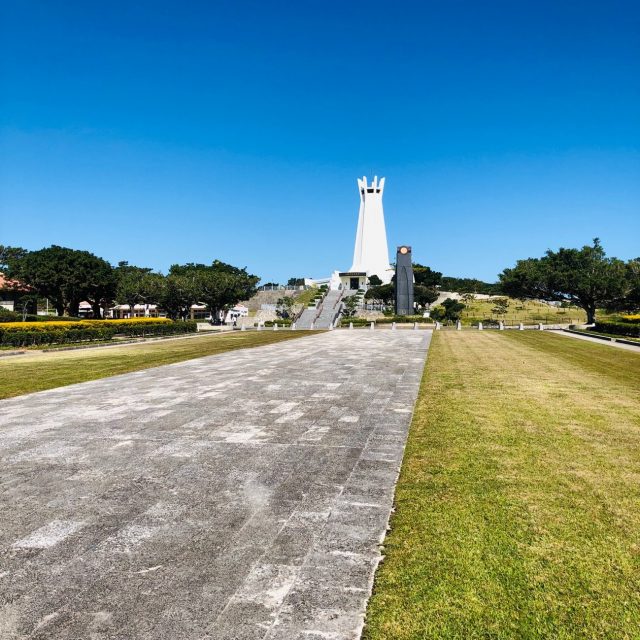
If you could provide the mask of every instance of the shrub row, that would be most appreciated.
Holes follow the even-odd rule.
[[[395,322],[398,323],[412,323],[416,322],[423,323],[430,323],[433,321],[429,318],[425,318],[420,315],[411,315],[401,316],[394,315],[390,316],[386,316],[383,318],[374,321],[378,324],[387,324]]]
[[[360,317],[341,317],[341,326],[349,326],[349,323],[353,323],[354,326],[364,326],[370,324],[371,321],[369,321],[364,318]]]
[[[632,322],[622,322],[602,321],[600,322],[596,322],[593,330],[596,332],[614,335],[618,335],[632,337],[640,337],[640,323],[637,324]]]
[[[25,346],[49,344],[63,344],[80,342],[103,341],[109,341],[116,335],[131,337],[141,337],[192,333],[197,331],[197,323],[192,321],[186,322],[154,322],[150,323],[118,321],[89,321],[83,322],[58,324],[54,323],[14,323],[21,326],[15,326],[12,322],[10,326],[0,325],[0,346]]]
[[[273,327],[273,325],[277,323],[279,327],[287,327],[291,325],[292,323],[291,319],[283,319],[281,318],[274,321],[272,320],[268,320],[264,322],[264,326],[267,327]]]
[[[195,333],[197,330],[197,321],[173,321],[169,320],[168,322],[158,323],[140,323],[136,322],[127,324],[122,324],[115,327],[115,334],[121,335],[138,337]]]
[[[640,324],[640,314],[635,314],[633,315],[621,316],[621,321],[627,323]]]
[[[66,328],[97,327],[109,327],[116,328],[119,332],[122,328],[133,327],[147,327],[163,325],[171,325],[174,321],[164,318],[147,318],[96,320],[71,320],[64,318],[56,321],[20,322],[11,322],[3,323],[1,328],[5,330],[42,330]]]
[[[51,328],[40,330],[6,330],[0,329],[0,345],[16,347],[25,346],[56,344],[64,344],[91,341],[107,341],[111,340],[115,332],[113,328],[97,327],[77,327],[73,328],[61,328],[59,329]]]

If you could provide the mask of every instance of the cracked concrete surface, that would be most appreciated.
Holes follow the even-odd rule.
[[[341,330],[258,348],[242,350],[11,399],[0,403],[0,637],[75,639],[343,640],[358,638],[392,503],[393,492],[431,333],[422,331],[372,332]]]

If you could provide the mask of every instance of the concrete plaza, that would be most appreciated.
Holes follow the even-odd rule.
[[[339,330],[259,348],[242,350],[25,396],[0,402],[0,638],[112,639],[337,640],[358,638],[392,504],[393,492],[431,332]]]

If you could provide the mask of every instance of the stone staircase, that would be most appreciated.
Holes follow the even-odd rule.
[[[321,304],[315,308],[306,308],[296,323],[297,329],[308,329],[312,328],[319,329],[328,329],[342,309],[342,298],[343,292],[338,290],[329,290]]]
[[[310,329],[312,324],[317,316],[318,310],[314,307],[306,307],[303,311],[300,317],[296,321],[296,327],[300,329]]]
[[[319,315],[315,323],[315,328],[322,329],[328,329],[333,323],[337,316],[340,312],[342,307],[342,300],[343,292],[338,290],[333,291],[329,291],[323,301]]]

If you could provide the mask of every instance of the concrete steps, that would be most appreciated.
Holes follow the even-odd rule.
[[[342,305],[342,291],[329,291],[322,304],[322,308],[320,314],[316,320],[315,327],[319,329],[328,329],[332,324],[341,311]]]
[[[317,308],[313,307],[306,307],[303,312],[296,322],[296,327],[300,329],[310,329],[315,319],[318,312]]]
[[[312,328],[319,329],[328,329],[332,324],[342,308],[342,291],[335,291],[331,290],[326,295],[322,302],[318,307],[305,309],[296,323],[296,327],[300,329],[308,329]]]

